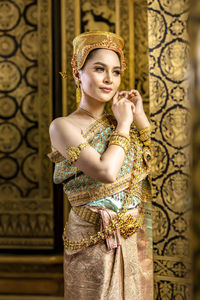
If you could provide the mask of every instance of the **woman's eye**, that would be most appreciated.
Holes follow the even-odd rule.
[[[115,76],[116,75],[120,75],[122,73],[119,71],[114,71]]]
[[[104,68],[100,67],[98,67],[97,66],[96,71],[104,71]]]

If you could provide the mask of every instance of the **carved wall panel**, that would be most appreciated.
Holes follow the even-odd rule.
[[[46,155],[49,151],[48,125],[52,117],[51,106],[51,63],[51,2],[46,0],[37,2],[32,0],[24,1],[4,1],[0,0],[0,142],[0,248],[6,249],[10,248],[31,249],[50,249],[54,247],[53,201],[52,192],[52,170]]]
[[[154,211],[153,216],[154,263],[155,293],[155,299],[191,299],[191,269],[190,234],[191,230],[190,225],[191,221],[190,166],[191,161],[189,141],[190,143],[190,115],[189,110],[190,106],[188,92],[188,82],[187,78],[190,72],[188,39],[186,29],[186,23],[188,16],[188,8],[189,1],[177,1],[151,0],[148,5],[148,22],[150,73],[150,112],[151,120],[154,126],[153,135],[153,141],[154,157],[152,169],[153,182],[152,187]]]
[[[192,224],[193,230],[192,234],[193,240],[192,246],[193,250],[193,300],[200,300],[200,187],[199,183],[200,173],[200,114],[200,51],[200,1],[192,1],[191,4],[192,4],[190,12],[188,24],[188,28],[190,40],[193,68],[191,76],[193,85],[192,89],[194,93],[193,101],[194,99],[193,114],[193,123],[192,158],[192,165],[193,169],[192,175],[193,199]]]

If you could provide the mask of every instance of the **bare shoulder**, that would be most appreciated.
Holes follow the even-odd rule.
[[[66,131],[70,130],[80,132],[80,129],[71,121],[71,117],[69,116],[65,117],[60,117],[56,118],[50,123],[49,130],[50,133],[56,131]]]
[[[80,138],[81,140],[81,130],[72,122],[71,121],[69,117],[58,117],[51,122],[49,128],[49,133],[51,141],[51,144],[55,147],[53,148],[57,148],[59,144],[60,144],[64,141],[67,144],[72,144],[76,143]]]

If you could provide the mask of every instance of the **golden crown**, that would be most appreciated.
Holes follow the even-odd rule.
[[[79,35],[74,38],[73,43],[73,55],[71,63],[73,69],[79,69],[83,66],[88,55],[92,50],[100,48],[113,50],[114,51],[120,54],[121,69],[122,73],[124,72],[126,67],[124,55],[123,50],[124,45],[124,41],[122,37],[116,34],[111,32],[99,31],[89,31],[91,32],[86,32]]]

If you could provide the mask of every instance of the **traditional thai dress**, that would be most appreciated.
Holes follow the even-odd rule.
[[[143,204],[145,213],[143,225],[132,235],[125,239],[119,229],[110,237],[87,247],[78,249],[64,248],[64,278],[65,300],[153,300],[153,281],[152,236],[151,197],[149,179],[149,158],[145,153],[143,145],[139,138],[139,134],[137,128],[133,125],[130,132],[131,138],[131,146],[127,153],[122,166],[115,182],[106,184],[93,179],[85,174],[72,164],[55,149],[47,156],[55,163],[53,179],[55,184],[63,183],[63,188],[72,207],[70,211],[67,225],[64,234],[67,239],[71,241],[79,241],[84,237],[88,237],[98,232],[101,228],[105,228],[122,208],[126,195],[126,191],[130,184],[131,174],[134,168],[135,172],[134,179],[134,193],[132,196],[132,200],[125,215],[131,214],[137,219],[139,215],[139,204]],[[113,116],[108,114],[100,120],[95,120],[83,131],[82,135],[93,148],[102,155],[107,148],[111,133],[115,130],[117,123]]]

